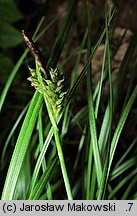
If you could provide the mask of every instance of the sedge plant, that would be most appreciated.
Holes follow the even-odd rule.
[[[132,37],[129,42],[128,47],[116,71],[112,67],[113,61],[126,35],[127,30],[126,28],[114,51],[111,48],[112,39],[111,30],[115,26],[111,24],[118,15],[116,10],[105,8],[104,19],[104,24],[97,34],[97,37],[92,37],[96,13],[94,14],[90,7],[92,2],[83,0],[82,14],[83,16],[83,6],[87,12],[85,20],[86,25],[82,36],[76,41],[76,34],[75,27],[80,26],[80,21],[71,19],[76,12],[77,1],[73,1],[72,6],[66,18],[65,23],[58,34],[57,39],[49,56],[46,66],[44,65],[39,52],[35,45],[23,31],[23,35],[26,43],[35,58],[36,69],[29,68],[31,76],[27,79],[36,90],[32,99],[25,104],[14,123],[10,131],[11,124],[7,125],[4,132],[8,134],[2,153],[1,162],[1,169],[3,172],[7,163],[7,154],[12,145],[14,149],[3,189],[2,199],[27,199],[31,200],[42,199],[66,199],[66,191],[68,199],[85,199],[89,200],[98,199],[137,199],[137,194],[134,189],[137,181],[136,157],[137,153],[136,149],[137,137],[127,124],[132,119],[130,113],[134,116],[136,111],[135,102],[137,97],[136,74],[137,64],[135,60],[133,63],[134,52],[137,45],[137,32],[134,32]],[[12,72],[1,96],[0,107],[4,111],[9,88],[12,88],[12,81],[26,55],[26,51]],[[101,69],[97,73],[99,75],[94,85],[94,70],[91,63],[97,50],[103,42],[104,45]],[[68,93],[64,89],[64,78],[66,74],[69,80],[65,79],[70,87]],[[74,22],[72,31],[70,31],[70,26]],[[67,73],[62,75],[59,71],[64,71]],[[33,91],[28,84],[31,95]],[[136,124],[132,121],[131,128]],[[59,171],[61,165],[61,176]],[[83,67],[79,69],[81,63]]]
[[[32,99],[23,123],[19,134],[11,160],[3,190],[1,199],[8,200],[15,199],[16,196],[15,192],[19,179],[21,171],[23,168],[23,162],[26,155],[26,154],[35,123],[42,104],[42,95],[40,94],[36,91]],[[40,196],[42,192],[48,177],[48,179],[52,172],[52,171],[55,167],[54,159],[52,162],[51,160],[51,165],[47,166],[46,170],[47,171],[43,173],[42,177],[38,182],[38,177],[41,165],[46,152],[53,135],[53,128],[51,127],[49,131],[48,135],[44,143],[44,145],[37,160],[31,180],[30,185],[27,189],[28,189],[28,196],[26,193],[26,197],[30,199],[38,199]],[[64,45],[70,29],[77,4],[77,1],[72,1],[71,5],[65,20],[62,28],[54,45],[51,55],[47,64],[52,65],[52,68],[56,66],[58,60]],[[4,100],[10,85],[14,77],[13,76],[12,75],[12,80],[10,79],[9,78],[8,83],[5,87],[1,98],[3,103]],[[38,194],[37,192],[37,198],[34,193],[36,190],[38,186],[40,189]],[[17,69],[13,71],[14,76],[17,72],[18,67]],[[48,25],[50,26],[54,23],[53,21]],[[46,173],[50,173],[47,176]],[[41,182],[45,182],[42,185]],[[39,34],[42,35],[42,32]],[[22,62],[22,59],[19,61]]]
[[[33,42],[29,40],[29,39],[23,31],[23,36],[26,43],[28,47],[34,56],[36,61],[36,70],[29,68],[32,76],[27,79],[31,82],[31,85],[43,95],[44,99],[47,109],[50,120],[52,124],[54,133],[55,141],[58,153],[60,163],[64,181],[67,194],[69,200],[72,200],[72,194],[71,190],[68,176],[67,172],[63,153],[59,135],[59,130],[57,124],[63,109],[65,96],[67,92],[63,90],[64,77],[60,74],[57,68],[55,69],[50,68],[48,71],[45,71],[43,64],[40,58],[40,54]]]

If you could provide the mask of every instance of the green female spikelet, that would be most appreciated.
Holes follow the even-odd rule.
[[[31,81],[31,85],[41,93],[43,93],[49,106],[50,111],[52,114],[54,118],[55,122],[60,114],[63,107],[64,100],[65,94],[68,92],[64,92],[63,89],[64,83],[64,79],[62,75],[60,75],[58,70],[56,68],[55,70],[51,68],[49,70],[50,79],[45,79],[45,78],[41,76],[42,83],[40,83],[37,76],[37,72],[33,69],[29,68],[31,75],[32,76],[27,79],[30,81]]]

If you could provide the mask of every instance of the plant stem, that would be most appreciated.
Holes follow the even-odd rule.
[[[59,136],[58,129],[57,127],[54,127],[54,135],[57,149],[60,162],[62,172],[64,181],[67,194],[69,200],[73,200],[72,194],[71,190],[68,176],[65,163],[62,149]]]

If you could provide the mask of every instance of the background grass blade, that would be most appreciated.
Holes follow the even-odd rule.
[[[96,171],[98,186],[99,187],[100,187],[100,183],[102,178],[102,165],[101,161],[99,148],[98,143],[96,127],[95,115],[93,99],[92,86],[92,73],[91,66],[90,63],[87,69],[87,87],[88,105],[88,114],[89,118],[90,136],[91,137],[90,144],[89,160],[91,164],[91,161],[92,155],[91,153],[93,148],[93,152],[94,158]],[[91,48],[91,23],[92,21],[88,12],[88,38],[87,53],[89,59]],[[92,165],[90,164],[89,164],[90,167]],[[88,169],[88,171],[90,170],[92,169]],[[88,179],[90,179],[89,176]]]
[[[130,180],[133,176],[137,174],[137,169],[135,169],[130,173],[120,182],[119,183],[114,189],[111,193],[110,195],[109,193],[108,199],[112,199],[117,192],[122,188],[120,187],[123,187],[126,182]]]
[[[104,199],[106,191],[107,183],[108,182],[107,173],[109,161],[110,148],[111,136],[112,130],[113,112],[113,89],[112,82],[111,65],[110,47],[109,30],[109,26],[110,20],[109,22],[112,12],[112,8],[110,7],[107,11],[107,7],[105,13],[105,18],[106,36],[106,43],[107,61],[107,68],[109,80],[109,121],[110,129],[108,138],[106,151],[105,156],[105,161],[101,183],[98,193],[98,199]]]
[[[50,67],[54,68],[58,61],[61,53],[62,51],[62,49],[66,41],[66,39],[68,36],[68,34],[70,30],[74,16],[74,14],[75,14],[78,1],[79,0],[73,0],[71,3],[66,19],[62,28],[57,38],[54,46],[49,59],[47,64],[47,68]]]
[[[38,200],[43,190],[44,189],[45,189],[47,182],[48,182],[51,175],[54,171],[56,165],[57,167],[57,163],[58,159],[56,156],[47,167],[45,171],[36,185],[32,191],[28,199],[31,200]]]
[[[135,100],[137,96],[137,86],[136,86],[127,104],[124,109],[122,114],[121,115],[119,122],[115,131],[114,134],[111,144],[110,155],[109,167],[108,172],[108,176],[109,174],[112,163],[116,147],[117,147],[117,144],[121,133],[126,121],[130,111]]]
[[[124,79],[126,71],[127,71],[128,65],[131,60],[132,57],[135,50],[135,48],[137,44],[137,34],[136,32],[133,36],[133,37],[126,52],[122,61],[120,67],[118,71],[116,83],[115,82],[113,93],[113,112],[115,112],[116,104],[118,103],[119,95],[121,91],[121,87],[123,84]],[[106,148],[106,144],[110,128],[109,116],[110,114],[109,112],[110,108],[110,104],[108,104],[108,105],[105,112],[101,128],[99,138],[99,146],[104,149]],[[104,150],[102,150],[102,155],[104,154]]]
[[[1,111],[3,104],[9,89],[14,78],[21,65],[27,54],[27,49],[20,58],[15,66],[14,66],[13,70],[12,70],[10,75],[7,81],[0,97],[0,111]]]

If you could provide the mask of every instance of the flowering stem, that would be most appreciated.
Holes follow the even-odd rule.
[[[64,181],[67,194],[69,200],[73,200],[72,195],[72,194],[71,190],[68,176],[65,163],[63,154],[61,145],[59,136],[58,129],[57,127],[54,127],[54,135],[57,149],[60,162],[62,173]]]
[[[43,94],[45,103],[47,108],[48,114],[51,122],[54,129],[54,133],[55,141],[57,149],[58,154],[61,167],[61,169],[63,176],[64,181],[67,194],[69,200],[73,200],[68,176],[65,163],[62,149],[59,136],[58,129],[55,116],[53,112],[47,99],[47,95],[44,89],[44,87],[40,71],[36,60],[36,68],[37,78],[40,85],[41,93]]]

